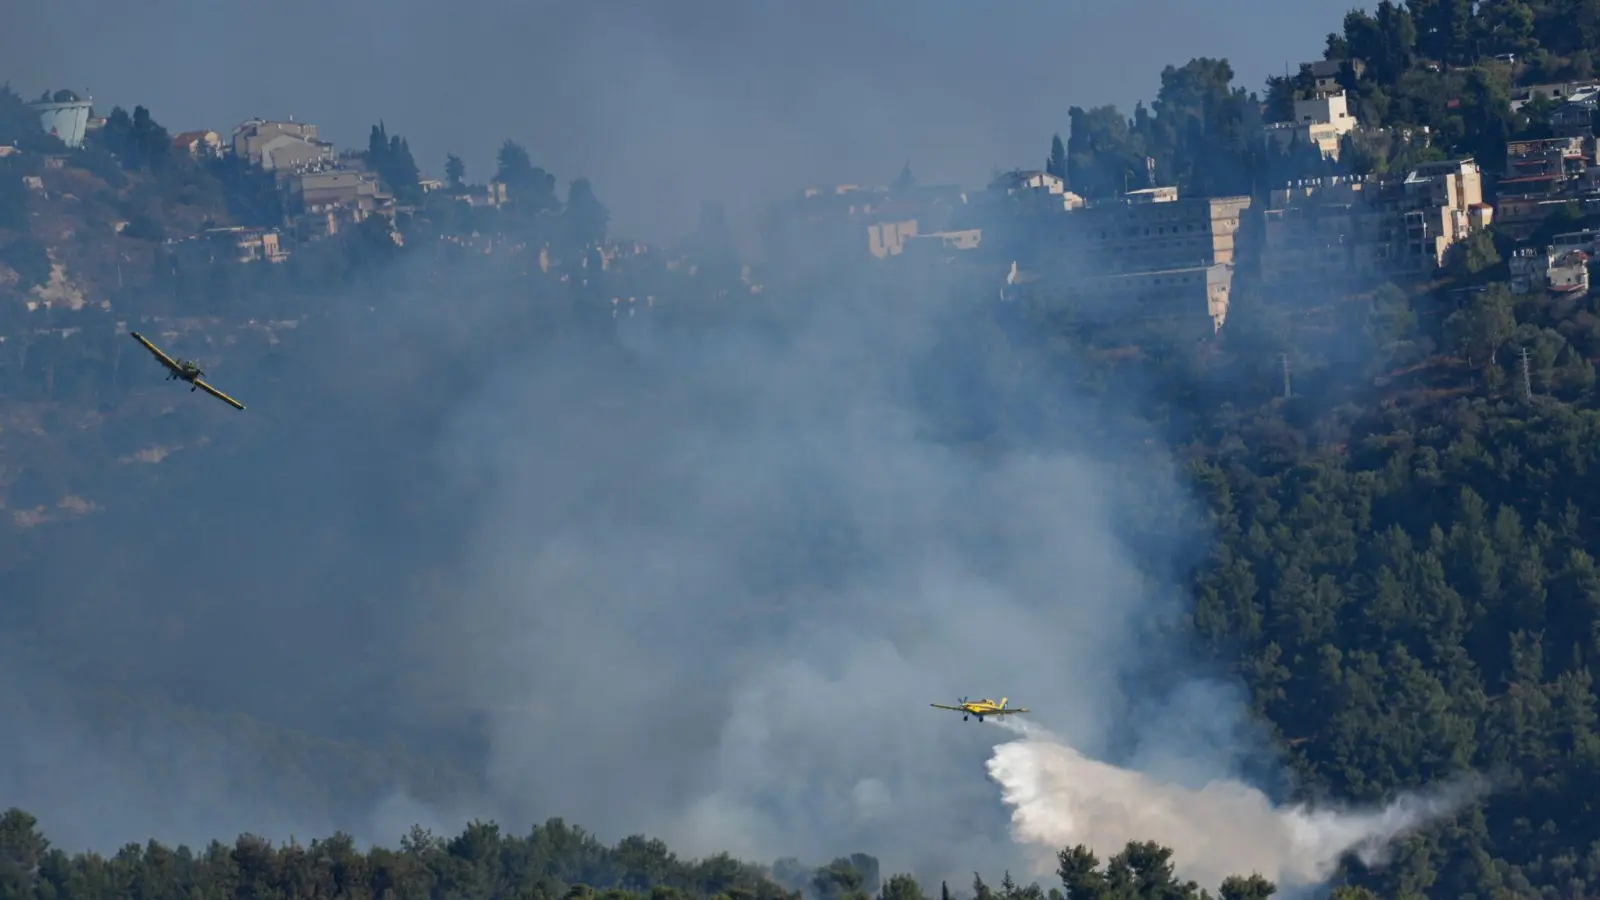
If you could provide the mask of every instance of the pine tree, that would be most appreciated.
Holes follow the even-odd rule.
[[[915,186],[916,179],[912,172],[909,161],[906,161],[899,176],[893,184],[893,188],[897,190],[907,190]]]
[[[1062,179],[1067,180],[1068,170],[1066,148],[1059,134],[1055,134],[1052,139],[1051,149],[1046,168],[1047,173]]]

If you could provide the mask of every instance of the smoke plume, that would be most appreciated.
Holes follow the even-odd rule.
[[[1459,809],[1486,790],[1487,783],[1474,777],[1398,797],[1384,807],[1368,809],[1319,809],[1301,805],[1276,807],[1262,791],[1236,780],[1214,780],[1197,789],[1173,784],[1089,758],[1046,730],[1020,723],[1000,723],[1021,735],[1020,739],[997,746],[987,766],[990,777],[1001,786],[1005,802],[1012,809],[1011,828],[1015,841],[1040,849],[1034,861],[1040,875],[1054,870],[1058,850],[1082,843],[1103,859],[1118,852],[1130,841],[1154,841],[1173,850],[1173,863],[1178,875],[1212,887],[1230,875],[1259,874],[1285,888],[1319,884],[1333,874],[1342,856],[1353,853],[1367,865],[1382,863],[1395,840]]]

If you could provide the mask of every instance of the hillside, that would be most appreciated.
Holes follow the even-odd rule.
[[[661,842],[634,835],[608,847],[580,828],[555,818],[518,837],[491,823],[473,822],[461,834],[448,838],[417,828],[400,840],[398,851],[381,845],[363,852],[344,834],[279,847],[245,834],[230,846],[215,840],[204,848],[130,844],[112,858],[68,854],[53,847],[29,814],[12,808],[0,820],[0,888],[10,896],[54,896],[72,900],[95,900],[117,894],[144,900],[183,891],[204,896],[238,890],[309,897],[396,898],[411,900],[434,896],[559,898],[777,900],[809,896],[825,900],[919,900],[927,895],[914,878],[900,873],[881,880],[874,859],[856,854],[810,870],[784,860],[770,868],[745,864],[724,854],[693,861],[680,858]],[[976,876],[970,888],[981,900],[1062,900],[1065,896],[1099,898],[1130,896],[1206,900],[1212,893],[1172,877],[1165,848],[1135,844],[1103,863],[1081,846],[1061,852],[1062,890],[1018,885],[1008,873],[997,890]],[[1275,891],[1261,878],[1234,877],[1222,884],[1218,896],[1227,900],[1265,900]],[[1366,892],[1343,888],[1333,891],[1335,900],[1371,898]],[[946,883],[940,896],[952,895]]]
[[[52,144],[14,94],[0,92],[0,189],[0,595],[5,596],[0,674],[14,716],[72,737],[86,767],[137,766],[151,804],[183,794],[187,770],[210,772],[227,802],[341,830],[376,829],[371,812],[396,788],[440,809],[524,777],[560,797],[613,795],[537,771],[573,759],[615,770],[620,794],[696,796],[698,769],[652,768],[654,757],[717,758],[742,696],[721,681],[752,653],[847,673],[854,641],[889,634],[909,647],[932,630],[874,605],[885,593],[947,603],[898,569],[897,547],[957,491],[1023,459],[1091,461],[1117,502],[1109,524],[1152,593],[1142,648],[1107,680],[1132,693],[1204,672],[1241,685],[1298,797],[1369,803],[1470,770],[1497,774],[1499,788],[1479,803],[1406,839],[1387,867],[1346,859],[1332,878],[1343,897],[1557,898],[1600,892],[1600,699],[1600,527],[1590,474],[1600,462],[1600,303],[1590,294],[1512,293],[1509,237],[1492,228],[1462,242],[1442,272],[1345,293],[1270,294],[1245,283],[1220,334],[1197,341],[1161,322],[1124,327],[1109,341],[1057,304],[996,304],[988,268],[868,268],[844,259],[772,275],[757,293],[710,214],[684,248],[617,252],[588,182],[558,199],[554,179],[509,141],[500,158],[516,200],[498,208],[415,194],[407,210],[296,248],[289,261],[174,266],[160,241],[270,217],[273,193],[238,165],[171,154],[148,112],[80,152]],[[870,858],[762,871],[725,857],[687,864],[640,838],[610,849],[556,821],[517,839],[483,827],[362,855],[340,840],[269,850],[249,839],[186,856],[156,844],[109,859],[48,853],[32,821],[13,813],[0,828],[0,894],[26,896],[199,893],[239,884],[308,896],[696,896],[777,900],[789,892],[912,900],[930,893],[906,878],[879,883]],[[1364,123],[1431,133],[1429,145],[1349,146],[1343,171],[1399,170],[1422,160],[1474,155],[1493,171],[1509,139],[1549,135],[1550,104],[1509,105],[1520,86],[1593,76],[1600,3],[1421,1],[1350,13],[1328,41],[1328,59],[1365,61],[1340,72]],[[1145,158],[1186,193],[1228,193],[1331,168],[1258,154],[1249,128],[1280,115],[1297,79],[1271,80],[1260,97],[1234,85],[1225,60],[1169,68],[1151,109],[1074,109],[1057,165],[1086,196],[1112,193]],[[1067,853],[1062,897],[1193,897],[1149,847],[1106,863]],[[1045,583],[1061,609],[1101,586],[1009,560],[1010,519],[975,508],[938,541],[969,541]],[[174,386],[124,333],[138,326],[251,406],[241,415]],[[527,607],[570,588],[523,559],[564,547],[592,609],[563,617]],[[770,738],[820,768],[868,736],[807,743],[833,723],[793,713],[806,727]],[[375,130],[370,157],[398,196],[421,186],[403,139]],[[572,723],[561,703],[594,694],[637,702],[635,722]],[[964,632],[949,669],[1021,655]],[[900,719],[885,719],[891,747],[908,768],[932,753]],[[151,814],[150,829],[210,836],[207,821]],[[528,822],[565,814],[540,796],[505,801]],[[495,756],[507,732],[540,750],[532,764]],[[820,631],[819,662],[771,638]],[[976,896],[1037,900],[1044,892],[1009,880]],[[1053,656],[1094,653],[1065,628],[1051,639]],[[1115,728],[1162,732],[1161,716],[1136,712]],[[172,763],[171,734],[190,735],[203,749]],[[1565,210],[1538,237],[1595,223]],[[723,466],[717,479],[676,478],[703,458]],[[1236,880],[1222,896],[1264,898],[1266,885]],[[1038,482],[1039,507],[1059,502],[1058,479]],[[797,694],[825,698],[837,684],[819,678]],[[658,598],[618,614],[613,595]],[[508,634],[516,652],[479,659]],[[54,796],[71,797],[71,756]],[[835,434],[827,409],[856,416]]]

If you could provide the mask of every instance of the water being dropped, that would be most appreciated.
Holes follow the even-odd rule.
[[[1011,808],[1011,837],[1021,845],[1039,847],[1035,876],[1052,874],[1058,850],[1084,844],[1104,859],[1121,851],[1129,841],[1153,841],[1171,849],[1177,875],[1212,888],[1231,875],[1259,874],[1286,889],[1325,882],[1346,854],[1354,853],[1369,864],[1378,863],[1397,839],[1459,809],[1488,789],[1484,779],[1470,778],[1398,797],[1382,808],[1348,809],[1275,806],[1262,791],[1236,780],[1214,780],[1198,790],[1161,782],[1143,774],[1088,758],[1048,731],[1023,722],[999,722],[1020,738],[997,746],[987,764],[988,775],[1000,785],[1004,802]]]

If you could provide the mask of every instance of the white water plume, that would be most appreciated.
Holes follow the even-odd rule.
[[[1235,780],[1214,780],[1198,790],[1161,782],[1143,774],[1088,758],[1046,730],[1022,723],[1000,722],[1022,739],[998,745],[987,765],[989,776],[1002,787],[1003,799],[1012,810],[1012,837],[1020,844],[1042,848],[1035,875],[1053,874],[1058,850],[1082,843],[1104,859],[1121,851],[1129,841],[1153,841],[1173,850],[1173,866],[1180,877],[1214,887],[1229,875],[1257,873],[1285,888],[1324,883],[1347,853],[1355,853],[1366,865],[1380,864],[1395,840],[1462,807],[1485,790],[1486,781],[1475,778],[1401,796],[1379,809],[1314,809],[1301,805],[1277,808],[1262,791]]]

